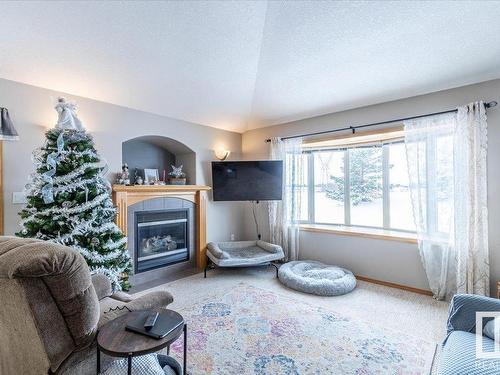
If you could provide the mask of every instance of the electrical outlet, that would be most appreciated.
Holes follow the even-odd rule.
[[[26,196],[24,192],[13,192],[12,199],[12,203],[15,204],[26,204],[27,202]]]
[[[230,237],[230,239],[231,241],[235,241],[235,234],[231,234]]]

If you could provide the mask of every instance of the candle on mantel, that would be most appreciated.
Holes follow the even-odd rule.
[[[167,171],[163,170],[163,180],[166,184],[166,172]]]

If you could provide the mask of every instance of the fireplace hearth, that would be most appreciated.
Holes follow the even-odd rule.
[[[140,211],[135,213],[135,237],[136,241],[135,246],[135,272],[139,273],[177,263],[189,260],[189,215],[187,209],[175,209],[171,210]]]

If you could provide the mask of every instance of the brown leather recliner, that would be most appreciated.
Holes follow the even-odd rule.
[[[0,375],[29,374],[96,374],[96,332],[101,325],[129,311],[161,307],[165,307],[173,301],[172,295],[166,291],[156,291],[134,298],[123,292],[112,294],[110,281],[101,275],[91,276],[89,269],[83,257],[77,252],[65,246],[37,240],[11,237],[0,237]],[[103,356],[103,363],[110,360],[108,356]]]

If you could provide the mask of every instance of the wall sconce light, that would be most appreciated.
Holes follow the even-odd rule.
[[[216,158],[222,161],[226,160],[229,156],[230,155],[230,151],[225,149],[221,149],[223,148],[215,150],[215,154]]]
[[[0,140],[13,141],[19,140],[19,137],[10,118],[7,108],[0,107]]]

